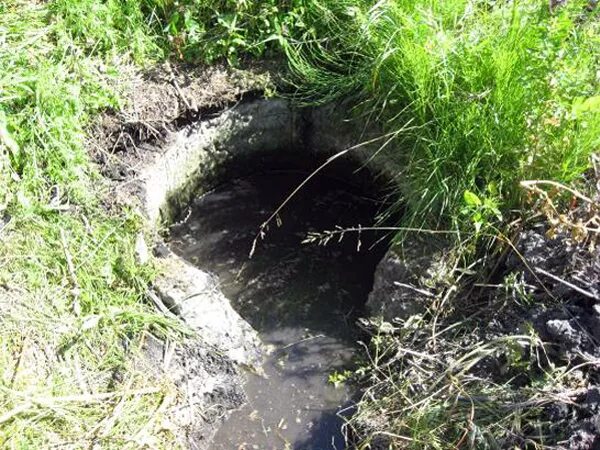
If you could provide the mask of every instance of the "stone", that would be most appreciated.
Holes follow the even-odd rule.
[[[549,335],[557,341],[573,346],[580,345],[582,338],[582,333],[574,328],[569,320],[560,320],[556,319],[554,320],[550,320],[545,324]]]
[[[226,110],[217,116],[171,134],[166,145],[152,162],[141,169],[140,173],[143,211],[153,224],[161,220],[169,222],[180,207],[188,202],[197,191],[197,187],[205,180],[213,178],[228,164],[255,155],[286,149],[294,152],[296,136],[300,135],[296,114],[287,101],[281,100],[259,100],[252,102],[247,102]]]
[[[411,316],[424,313],[436,296],[448,273],[448,256],[445,243],[433,239],[416,236],[407,238],[400,249],[390,249],[379,264],[375,272],[374,285],[366,305],[372,315],[381,316],[387,321],[392,321],[396,319],[406,320]]]
[[[234,362],[252,366],[257,365],[260,361],[262,353],[260,340],[256,331],[234,310],[229,301],[220,290],[217,281],[209,274],[189,264],[180,258],[173,255],[161,261],[164,275],[155,282],[155,290],[165,305],[175,314],[181,318],[186,325],[190,327],[205,344],[225,355]]]
[[[158,241],[153,249],[153,255],[158,258],[165,258],[172,254],[170,250],[166,244],[162,241]]]

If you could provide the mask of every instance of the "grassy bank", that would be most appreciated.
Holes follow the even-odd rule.
[[[119,74],[133,59],[147,59],[151,41],[142,34],[139,42],[129,34],[131,18],[126,4],[109,6],[99,2],[34,2],[14,0],[0,4],[0,292],[0,448],[39,449],[61,444],[68,448],[83,448],[96,442],[104,448],[139,448],[147,438],[159,443],[164,437],[154,431],[153,412],[170,388],[160,381],[134,371],[125,350],[137,346],[142,329],[164,334],[170,331],[166,320],[156,314],[144,303],[143,294],[154,270],[149,266],[136,263],[134,252],[135,236],[144,227],[141,218],[126,210],[108,213],[100,204],[105,193],[103,180],[91,165],[84,146],[85,128],[100,110],[119,106],[118,88]]]
[[[409,125],[410,132],[398,135],[394,144],[405,164],[405,186],[397,195],[397,204],[409,207],[405,224],[450,229],[463,233],[497,233],[525,202],[518,182],[527,179],[547,179],[577,184],[588,167],[590,154],[600,147],[600,23],[597,12],[586,9],[587,1],[571,1],[568,6],[551,12],[544,1],[501,2],[456,0],[441,1],[293,0],[288,2],[129,0],[53,0],[46,2],[11,0],[0,3],[0,354],[0,448],[47,448],[58,443],[78,449],[96,442],[103,448],[170,447],[170,431],[157,422],[154,412],[174,388],[135,370],[125,350],[137,347],[142,330],[172,334],[172,326],[145,303],[144,293],[155,272],[151,266],[135,261],[135,238],[144,227],[143,219],[127,209],[106,210],[101,204],[108,190],[85,150],[85,129],[103,109],[121,107],[124,75],[132,66],[152,65],[165,57],[197,64],[225,60],[234,65],[247,58],[278,58],[289,68],[282,92],[302,103],[322,103],[342,98],[354,99],[354,114],[393,132]],[[419,423],[390,423],[390,433],[400,433],[418,448],[429,434],[435,439],[428,443],[441,449],[461,438],[462,429],[449,431],[441,426],[450,417],[439,412],[446,406],[441,400],[421,415]]]
[[[501,222],[501,213],[523,204],[518,182],[527,179],[551,179],[567,182],[577,180],[588,166],[590,154],[599,147],[600,119],[598,106],[599,80],[597,71],[600,31],[596,12],[585,12],[586,2],[570,2],[569,7],[550,12],[548,5],[538,1],[502,2],[453,1],[388,1],[367,7],[357,4],[329,23],[330,38],[312,43],[290,43],[286,48],[299,93],[305,98],[324,101],[354,95],[361,103],[360,110],[368,119],[382,123],[391,132],[409,123],[415,131],[398,136],[398,146],[405,149],[406,187],[399,194],[400,202],[408,204],[411,224],[461,229],[470,229]]]
[[[355,115],[382,125],[389,133],[409,125],[410,132],[402,133],[395,140],[406,166],[406,186],[398,195],[398,203],[409,207],[411,225],[425,225],[467,230],[501,223],[501,213],[523,204],[519,181],[527,179],[551,179],[564,182],[576,181],[589,166],[589,155],[599,146],[598,69],[599,28],[596,10],[590,9],[587,0],[571,1],[567,6],[552,10],[545,1],[494,2],[467,0],[436,1],[298,0],[287,2],[231,2],[213,1],[145,2],[160,26],[154,28],[171,55],[191,62],[210,62],[223,57],[234,65],[240,58],[275,57],[283,54],[289,70],[284,92],[302,103],[324,103],[343,98],[354,98],[356,106]]]

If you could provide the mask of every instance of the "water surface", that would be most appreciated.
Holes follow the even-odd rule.
[[[259,227],[307,174],[296,172],[274,172],[232,181],[197,199],[192,203],[188,220],[173,229],[171,245],[174,251],[197,266],[218,276],[223,291],[236,309],[258,332],[271,351],[260,374],[248,373],[245,388],[250,403],[229,417],[218,432],[212,445],[211,450],[274,449],[317,450],[342,449],[346,447],[342,430],[344,410],[351,410],[352,389],[347,386],[335,386],[328,381],[331,374],[352,368],[358,336],[354,324],[371,287],[374,269],[386,248],[380,244],[373,249],[364,235],[359,247],[357,235],[348,235],[340,242],[330,242],[327,246],[302,243],[309,231],[331,230],[336,226],[371,225],[379,206],[373,198],[353,192],[353,187],[339,180],[323,177],[309,184],[288,206],[259,243],[251,260],[248,255]]]

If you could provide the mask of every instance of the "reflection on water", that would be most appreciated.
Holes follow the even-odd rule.
[[[193,202],[189,220],[173,230],[171,245],[174,251],[196,265],[217,275],[224,291],[240,314],[260,333],[262,340],[272,349],[260,375],[248,373],[245,387],[250,403],[229,417],[217,434],[211,448],[215,450],[258,449],[291,449],[324,450],[345,448],[340,410],[350,409],[352,391],[347,387],[335,387],[327,381],[329,374],[349,368],[356,349],[356,337],[352,325],[370,290],[375,265],[385,250],[383,244],[371,249],[369,243],[363,242],[358,252],[356,236],[348,236],[340,243],[331,243],[326,246],[301,244],[307,232],[331,229],[336,226],[371,225],[378,208],[374,200],[351,193],[349,186],[329,178],[322,178],[310,183],[282,213],[280,226],[273,224],[251,260],[248,255],[259,226],[306,175],[288,172],[257,175],[226,184]]]

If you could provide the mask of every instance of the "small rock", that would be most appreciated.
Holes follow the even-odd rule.
[[[5,213],[5,214],[0,215],[0,232],[4,228],[9,224],[11,220],[11,216]]]
[[[396,319],[405,320],[414,315],[423,313],[428,307],[435,296],[437,290],[444,282],[448,257],[445,244],[431,239],[409,238],[403,243],[401,251],[390,250],[379,264],[376,270],[373,288],[366,305],[371,314],[379,316],[390,322]]]
[[[578,430],[570,437],[568,449],[571,450],[600,450],[600,439],[595,428],[589,424],[585,424],[582,428]]]
[[[154,247],[153,251],[153,255],[156,257],[161,258],[165,258],[169,256],[171,252],[170,251],[167,245],[166,246],[164,242],[160,242]]]
[[[142,233],[138,233],[136,238],[135,247],[135,257],[137,264],[142,265],[146,264],[149,260],[149,253],[148,248],[145,241]]]
[[[577,331],[572,325],[569,320],[550,320],[546,323],[546,327],[551,337],[562,343],[572,345],[580,345],[582,340],[581,332]]]

